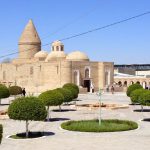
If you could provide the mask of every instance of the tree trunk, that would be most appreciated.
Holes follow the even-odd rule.
[[[143,113],[143,106],[141,104],[141,110]]]
[[[59,111],[61,111],[61,105],[59,105]]]
[[[29,124],[27,119],[26,121],[26,138],[30,137],[29,136],[29,132],[28,127]]]
[[[1,98],[0,100],[0,106],[1,104]]]

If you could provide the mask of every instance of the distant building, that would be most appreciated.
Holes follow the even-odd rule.
[[[134,83],[138,83],[142,85],[144,89],[145,88],[150,88],[150,64],[135,64],[133,65],[115,65],[114,68],[115,68],[114,71],[114,80],[115,84],[117,84],[119,86],[124,88],[129,86],[130,85]]]
[[[21,36],[18,44],[19,48],[19,56],[10,63],[1,63],[0,72],[0,82],[9,85],[18,85],[22,87],[26,88],[27,91],[32,92],[40,92],[51,89],[57,88],[62,86],[66,83],[74,83],[79,86],[81,91],[83,90],[92,91],[92,89],[97,90],[100,88],[105,88],[105,87],[113,84],[114,80],[114,67],[112,62],[94,62],[89,60],[88,56],[84,53],[80,51],[75,51],[68,54],[65,53],[64,50],[65,49],[63,43],[60,41],[56,41],[52,43],[51,48],[50,54],[45,51],[41,50],[41,42],[40,38],[31,19],[26,26]]]

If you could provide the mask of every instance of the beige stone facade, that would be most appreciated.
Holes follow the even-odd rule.
[[[67,55],[64,50],[64,46],[62,42],[58,41],[53,42],[51,46],[51,51],[49,54],[46,52],[41,50],[41,41],[39,37],[35,27],[31,19],[30,20],[22,34],[18,44],[19,46],[19,57],[13,60],[12,63],[2,63],[0,67],[0,82],[9,85],[18,85],[22,87],[25,87],[27,91],[34,92],[41,92],[47,90],[52,89],[63,86],[66,83],[74,83],[79,86],[81,90],[84,89],[88,91],[94,90],[98,90],[98,88],[104,88],[109,85],[113,85],[113,76],[114,66],[112,62],[96,62],[90,61],[87,55],[80,51],[75,51]]]

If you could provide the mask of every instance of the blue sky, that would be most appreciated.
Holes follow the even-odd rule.
[[[42,44],[49,43],[55,40],[60,39],[89,30],[103,26],[147,11],[150,11],[150,0],[56,0],[58,1],[50,0],[0,0],[0,52],[1,50],[0,56],[14,52],[18,51],[17,43],[22,31],[30,18],[33,19],[34,23],[41,38]],[[65,48],[65,52],[68,53],[75,50],[79,50],[85,52],[89,56],[91,60],[96,61],[108,61],[115,62],[115,64],[121,64],[150,63],[150,15],[147,15],[140,18],[121,24],[112,27],[75,38],[69,40],[63,41]],[[45,51],[50,51],[50,46],[42,47]],[[51,34],[60,28],[62,28],[58,33]],[[16,57],[15,55],[10,57]],[[63,26],[67,26],[63,28]]]

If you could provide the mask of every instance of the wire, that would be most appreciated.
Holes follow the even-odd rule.
[[[48,35],[42,38],[42,40],[52,36],[53,35],[54,35],[60,31],[61,30],[63,30],[74,23],[80,20],[89,15],[95,11],[99,8],[99,5],[97,5],[97,6],[91,9],[90,11],[86,12],[82,15],[75,19],[71,21],[66,24],[65,24],[57,29],[53,32],[52,32]]]
[[[132,17],[118,21],[104,26],[97,28],[91,29],[93,30],[88,30],[88,31],[77,34],[64,38],[63,38],[58,41],[63,41],[71,39],[77,37],[87,34],[91,33],[92,32],[93,32],[107,28],[109,28],[109,27],[117,25],[131,20],[144,16],[150,14],[150,11],[148,11],[143,13],[142,13]],[[21,52],[16,51],[18,52],[11,53],[6,55],[0,56],[0,58],[2,58],[12,55],[19,53]],[[53,43],[51,42],[43,45],[42,44],[43,47],[49,45]],[[28,49],[24,51],[20,51],[22,52],[26,52],[26,51],[34,49],[33,47],[32,49]]]

